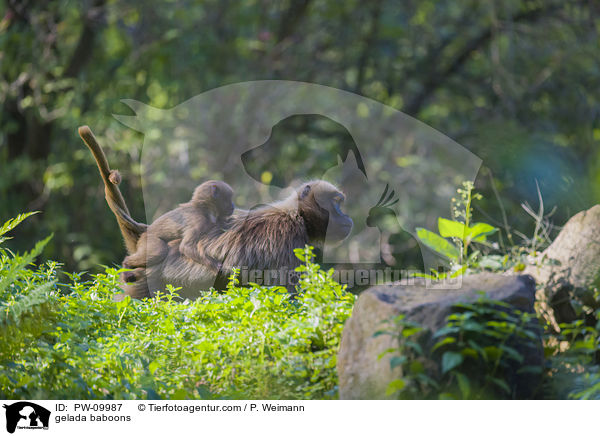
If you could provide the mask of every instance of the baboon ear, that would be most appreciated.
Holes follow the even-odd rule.
[[[307,197],[311,190],[311,185],[307,184],[303,189],[300,195],[300,198],[301,200]]]

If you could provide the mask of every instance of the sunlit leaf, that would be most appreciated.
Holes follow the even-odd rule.
[[[456,238],[463,239],[468,232],[466,227],[464,223],[456,221],[445,219],[440,217],[438,220],[438,225],[439,233],[442,237],[446,237],[450,238],[454,237]]]
[[[416,228],[417,235],[421,241],[427,246],[436,252],[446,257],[451,260],[457,261],[459,257],[459,251],[457,247],[447,240],[436,234],[432,232],[422,228]]]

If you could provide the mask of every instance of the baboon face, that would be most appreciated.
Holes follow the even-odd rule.
[[[316,182],[310,182],[302,185],[298,191],[299,197],[299,209],[301,214],[304,218],[310,238],[314,238],[323,240],[327,237],[327,241],[334,242],[340,241],[347,237],[351,231],[353,226],[353,220],[341,210],[342,206],[345,200],[345,195],[334,186],[327,182],[321,181]]]

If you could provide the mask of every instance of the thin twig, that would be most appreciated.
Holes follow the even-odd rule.
[[[491,171],[488,167],[488,173],[490,180],[491,186],[500,208],[506,234],[510,245],[513,246],[514,244],[511,231],[508,222],[506,211],[500,196],[495,185],[494,179]]]

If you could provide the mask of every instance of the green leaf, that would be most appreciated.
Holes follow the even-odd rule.
[[[497,232],[499,229],[493,226],[486,223],[477,223],[468,229],[468,232],[466,236],[470,241],[479,242],[485,242],[487,236],[491,235]]]
[[[381,359],[386,355],[388,354],[397,352],[397,349],[395,348],[389,348],[379,354],[377,357],[377,359]]]
[[[464,358],[461,354],[456,352],[448,351],[443,354],[442,359],[442,373],[444,374],[456,367],[462,363]]]
[[[150,400],[158,400],[162,399],[161,397],[154,389],[150,388],[145,388],[145,389],[147,393],[147,399]]]
[[[468,399],[470,395],[470,383],[468,377],[462,373],[458,372],[455,373],[455,374],[462,396],[463,399]]]
[[[421,346],[418,342],[414,341],[406,341],[405,344],[406,347],[411,349],[421,355],[423,354],[423,350]]]
[[[38,286],[32,290],[26,295],[18,299],[16,303],[6,309],[0,311],[0,324],[8,322],[11,318],[17,326],[20,322],[21,316],[27,313],[31,313],[36,308],[48,301],[47,292],[57,283],[56,279]]]
[[[446,325],[433,334],[434,338],[438,337],[442,337],[451,334],[460,332],[460,328],[456,326],[452,325]]]
[[[37,256],[42,252],[44,248],[53,236],[51,235],[41,241],[37,242],[35,246],[32,250],[25,254],[14,263],[10,267],[8,271],[4,277],[0,281],[0,292],[6,289],[15,279],[18,273],[25,267],[34,261]]]
[[[187,392],[183,389],[179,389],[169,398],[172,400],[185,400],[187,397]]]
[[[390,369],[393,369],[405,363],[407,359],[406,356],[395,356],[390,359]]]
[[[413,360],[410,364],[409,368],[411,373],[414,374],[419,374],[423,373],[425,369],[423,364],[419,361],[417,360]]]
[[[433,346],[432,351],[434,351],[439,348],[446,345],[456,342],[456,339],[453,337],[445,337],[445,338],[440,341],[439,341]]]
[[[418,238],[427,246],[436,252],[444,256],[453,261],[457,261],[459,256],[459,251],[457,247],[450,242],[438,235],[425,229],[421,228],[416,229]]]
[[[486,346],[488,347],[484,347],[484,356],[487,361],[495,361],[499,359],[502,355],[502,351],[499,347],[495,346]]]
[[[156,361],[154,361],[150,363],[148,368],[151,374],[154,375],[156,371],[159,368],[160,364]]]
[[[438,224],[439,234],[443,237],[449,238],[454,237],[462,239],[468,234],[466,226],[462,222],[454,221],[446,219],[440,217],[438,220]]]
[[[5,222],[0,229],[0,235],[2,235],[8,232],[13,229],[18,225],[24,220],[29,217],[35,214],[39,213],[39,211],[34,211],[36,212],[31,212],[20,214],[16,217]],[[7,238],[2,238],[5,239],[9,239]]]
[[[522,363],[524,360],[524,356],[520,353],[514,348],[505,345],[501,345],[500,348],[507,354],[509,358],[518,362],[518,363]]]
[[[386,390],[386,396],[390,396],[404,389],[405,385],[405,381],[402,379],[396,379],[396,380],[391,381]]]
[[[510,394],[511,390],[509,386],[504,380],[494,377],[489,376],[485,378],[493,383],[503,390],[505,393]]]
[[[404,327],[401,332],[402,336],[406,338],[416,334],[417,333],[423,330],[423,328],[419,327]]]
[[[474,358],[472,359],[477,359],[478,355],[477,351],[473,348],[467,347],[461,349],[461,354],[465,357]]]
[[[482,333],[485,331],[485,327],[483,325],[476,321],[467,321],[463,323],[462,328],[463,330],[471,332]]]
[[[374,338],[383,335],[389,335],[390,333],[390,331],[386,330],[379,330],[372,334]]]
[[[458,277],[462,275],[466,272],[468,268],[468,264],[466,264],[464,265],[455,271],[450,275],[450,278],[454,278]]]

